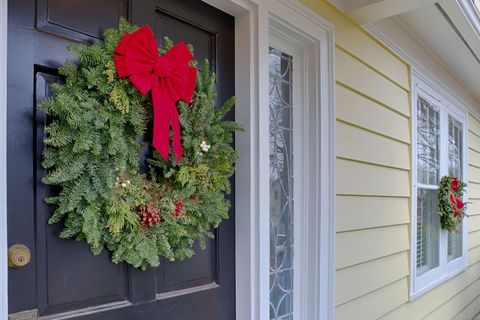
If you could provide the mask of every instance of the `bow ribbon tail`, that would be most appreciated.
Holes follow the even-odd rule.
[[[180,139],[181,134],[178,110],[175,104],[170,104],[169,107],[169,116],[171,120],[171,124],[173,133],[173,138],[172,145],[174,153],[176,157],[176,162],[178,163],[181,158],[183,154],[183,151],[181,143],[181,137]]]
[[[160,84],[156,84],[152,89],[152,93],[153,111],[154,114],[153,119],[153,139],[152,144],[153,146],[165,160],[168,160],[169,150],[169,143],[170,137],[169,133],[170,119],[168,110],[170,104],[174,104],[173,100],[170,94],[164,90]]]

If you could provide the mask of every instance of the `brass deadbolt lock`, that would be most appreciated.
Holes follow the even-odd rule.
[[[14,244],[16,245],[11,246],[8,251],[8,266],[12,268],[22,268],[24,267],[30,262],[31,258],[31,253],[27,246],[19,244]]]

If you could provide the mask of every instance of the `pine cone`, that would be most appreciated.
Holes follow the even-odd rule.
[[[160,222],[160,217],[161,213],[160,210],[153,205],[151,204],[147,204],[146,206],[142,206],[140,209],[139,216],[140,214],[141,222],[140,220],[141,225],[150,227]]]

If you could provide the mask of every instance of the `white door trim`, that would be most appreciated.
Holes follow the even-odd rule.
[[[268,55],[270,23],[275,20],[295,32],[306,35],[311,41],[318,43],[315,64],[318,68],[317,78],[318,90],[315,99],[318,123],[312,141],[311,163],[317,182],[314,190],[310,190],[316,201],[315,215],[318,219],[311,235],[316,245],[313,252],[309,251],[315,258],[316,270],[311,270],[311,281],[316,282],[318,290],[313,293],[318,307],[317,319],[333,319],[334,309],[335,221],[335,122],[334,31],[332,25],[295,0],[202,0],[236,17],[235,18],[235,45],[236,119],[246,128],[245,132],[236,135],[236,148],[241,156],[236,165],[236,304],[237,320],[256,320],[269,319],[269,147],[268,143],[269,131],[269,88]]]
[[[6,137],[7,131],[6,127],[7,109],[7,41],[8,19],[7,0],[0,0],[0,79],[2,79],[0,82],[0,319],[7,319],[8,313],[8,284],[7,249],[8,245],[7,238],[7,198],[6,193],[7,188],[6,163],[7,142]]]

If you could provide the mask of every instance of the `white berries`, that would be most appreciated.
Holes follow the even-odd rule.
[[[200,145],[201,148],[203,152],[208,152],[211,146],[204,141],[202,141]]]
[[[116,181],[115,185],[116,187],[127,188],[131,183],[131,181],[129,180],[125,180],[119,177],[116,177]]]

